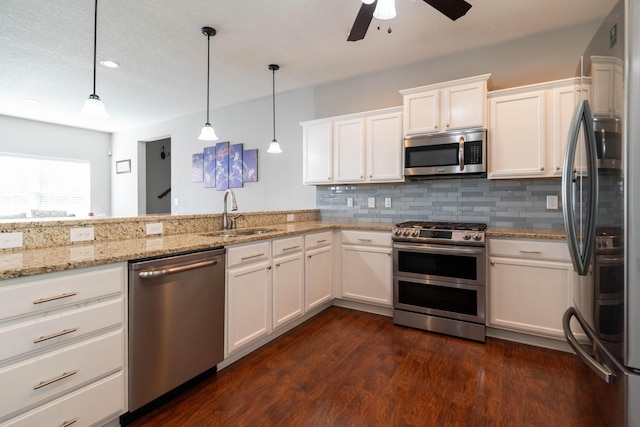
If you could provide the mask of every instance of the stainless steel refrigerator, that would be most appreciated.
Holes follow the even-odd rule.
[[[568,309],[563,318],[564,331],[568,342],[579,357],[592,371],[591,391],[600,403],[595,411],[602,418],[596,422],[612,426],[640,426],[640,243],[640,111],[640,0],[621,0],[601,25],[581,59],[582,89],[583,99],[576,108],[566,148],[562,182],[563,213],[568,244],[574,266],[580,277],[574,292],[574,305]]]

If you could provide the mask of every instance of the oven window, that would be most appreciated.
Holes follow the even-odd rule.
[[[414,147],[408,147],[405,151],[405,167],[409,168],[418,167],[445,166],[458,164],[458,144],[442,144],[440,145]]]
[[[477,290],[463,289],[451,287],[434,285],[420,284],[409,282],[399,281],[398,286],[398,299],[399,303],[409,305],[449,312],[477,316]]]
[[[622,261],[620,263],[611,265],[604,264],[598,267],[599,281],[600,297],[606,296],[606,294],[615,294],[623,292],[624,288],[624,265]]]
[[[477,280],[477,257],[472,256],[436,254],[431,253],[398,251],[398,271],[403,272],[424,275],[429,275],[472,280]]]

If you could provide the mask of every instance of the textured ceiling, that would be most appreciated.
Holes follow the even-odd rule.
[[[362,3],[357,0],[99,0],[97,60],[111,58],[122,64],[117,70],[98,66],[96,93],[102,98],[111,117],[109,121],[92,121],[77,114],[92,89],[94,1],[90,0],[0,0],[0,114],[15,116],[111,132],[204,111],[206,103],[206,37],[199,32],[202,26],[212,26],[219,32],[211,41],[211,109],[270,95],[272,82],[268,64],[277,63],[282,67],[276,74],[276,92],[282,92],[397,66],[603,18],[618,0],[467,0],[473,6],[467,14],[454,23],[420,0],[396,0],[397,17],[389,22],[393,31],[387,34],[387,23],[374,20],[365,39],[358,42],[346,42],[346,36]],[[24,99],[38,99],[38,104],[27,103]]]

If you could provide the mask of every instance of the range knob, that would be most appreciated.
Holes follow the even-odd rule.
[[[608,247],[608,242],[607,240],[603,240],[602,243],[602,247],[604,248]]]
[[[480,234],[476,234],[474,235],[473,236],[473,240],[478,241],[480,241],[482,237]]]
[[[394,233],[396,236],[400,236],[401,235],[401,231],[400,229],[396,229],[395,228]]]
[[[409,230],[404,230],[402,234],[404,235],[402,236],[409,236],[410,232]]]
[[[463,233],[461,237],[465,240],[468,240],[472,237],[469,234],[465,233]]]
[[[416,229],[414,229],[411,234],[412,234],[412,237],[419,237],[419,231]]]

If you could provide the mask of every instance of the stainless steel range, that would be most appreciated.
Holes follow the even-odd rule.
[[[397,324],[484,342],[485,338],[485,285],[486,281],[485,250],[485,236],[486,224],[473,223],[422,222],[412,221],[397,224],[392,231],[393,249],[393,275],[394,323]]]

